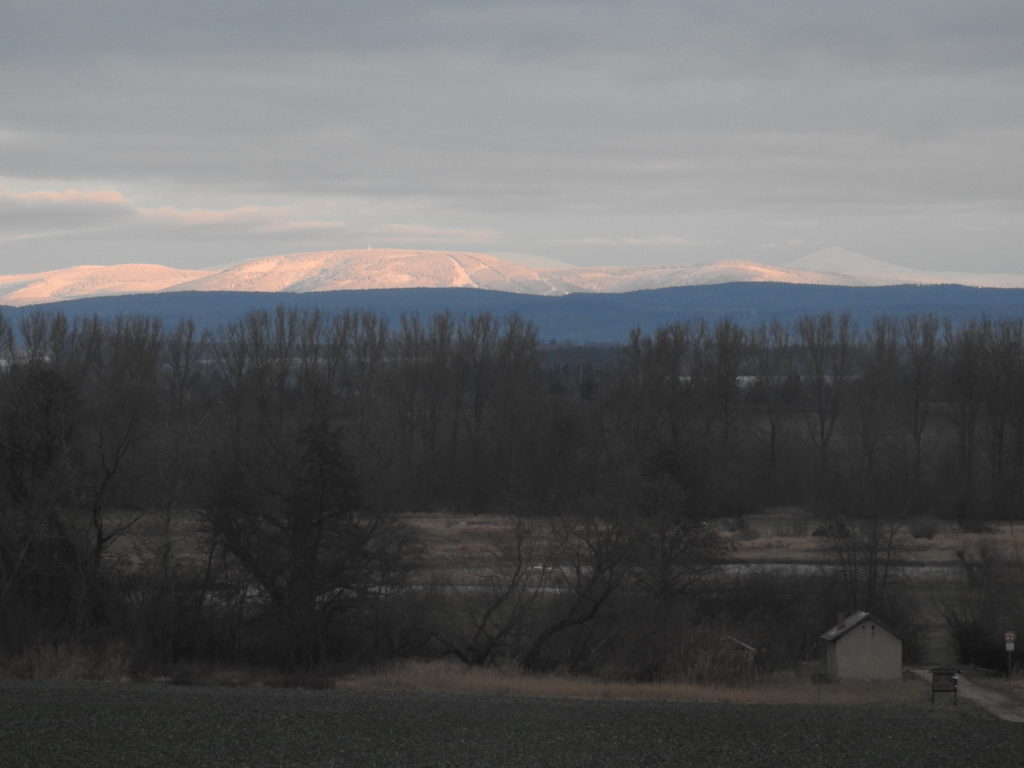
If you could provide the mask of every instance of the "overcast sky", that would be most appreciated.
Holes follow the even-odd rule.
[[[367,247],[451,249],[546,257],[574,264],[670,264],[737,258],[777,264],[835,245],[914,267],[1024,273],[1024,3],[1019,0],[771,0],[508,2],[205,0],[0,0],[0,274],[89,263],[149,262],[203,268],[277,253]]]

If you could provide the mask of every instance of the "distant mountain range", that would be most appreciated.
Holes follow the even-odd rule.
[[[741,283],[776,283],[829,286],[863,286],[956,284],[979,287],[1024,288],[1024,275],[927,272],[887,263],[844,249],[832,248],[807,256],[780,267],[745,261],[726,261],[700,265],[628,267],[530,266],[485,254],[444,251],[366,249],[293,254],[254,260],[219,270],[187,270],[149,264],[127,264],[107,266],[79,266],[37,273],[0,276],[0,305],[24,306],[91,297],[193,291],[201,292],[320,293],[336,291],[424,288],[470,288],[517,294],[556,296],[578,293],[622,293],[663,288]]]
[[[631,328],[651,332],[669,323],[702,320],[711,324],[726,317],[744,327],[753,327],[773,319],[790,325],[797,316],[848,312],[859,327],[865,327],[881,314],[898,319],[909,314],[932,314],[955,323],[983,316],[994,318],[1024,318],[1024,289],[980,288],[954,285],[844,286],[743,282],[711,285],[686,286],[620,293],[577,293],[553,297],[466,288],[415,288],[380,290],[355,290],[306,293],[195,291],[86,298],[42,305],[4,308],[3,315],[16,325],[23,315],[41,311],[59,311],[70,318],[86,316],[144,315],[159,318],[168,328],[189,317],[199,329],[211,329],[236,320],[254,310],[272,311],[279,306],[304,310],[318,309],[331,313],[368,310],[397,324],[403,315],[429,316],[446,311],[460,317],[485,313],[501,318],[514,313],[537,326],[542,340],[580,344],[616,344],[626,342]]]

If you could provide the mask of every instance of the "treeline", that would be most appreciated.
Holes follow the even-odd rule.
[[[509,657],[527,666],[594,667],[636,653],[638,637],[656,657],[630,661],[633,673],[656,677],[679,660],[678,629],[713,622],[750,628],[751,615],[718,594],[699,599],[695,586],[725,556],[721,543],[701,521],[786,505],[827,517],[843,569],[815,602],[794,606],[794,584],[778,584],[776,613],[759,612],[759,632],[798,655],[808,650],[836,606],[888,610],[894,523],[927,513],[976,527],[989,518],[1016,518],[1024,491],[1024,358],[1021,322],[980,320],[955,326],[934,317],[878,318],[868,328],[855,328],[847,316],[827,314],[747,330],[729,321],[666,326],[651,335],[633,332],[610,366],[548,366],[535,327],[517,317],[407,317],[395,326],[368,312],[337,315],[279,309],[199,334],[188,321],[170,329],[145,316],[70,321],[58,314],[34,313],[13,327],[0,320],[0,643],[9,657],[45,643],[122,642],[135,657],[171,662],[185,658],[244,659],[304,665],[443,652],[477,664]],[[512,521],[486,583],[460,591],[428,586],[418,541],[400,513],[433,510],[503,513]]]

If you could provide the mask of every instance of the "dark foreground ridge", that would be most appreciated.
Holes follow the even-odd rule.
[[[834,707],[560,700],[489,696],[353,691],[0,681],[0,762],[6,768],[62,766],[85,768],[104,766],[382,766],[750,766],[1017,766],[1024,747],[1024,732],[1019,725],[991,720],[971,707]]]
[[[464,288],[424,288],[334,291],[306,293],[186,292],[95,297],[22,307],[2,307],[2,312],[15,320],[26,314],[60,312],[71,318],[138,314],[158,318],[171,328],[184,318],[191,318],[199,329],[213,328],[237,320],[253,310],[272,310],[279,305],[299,309],[319,309],[329,313],[372,312],[397,323],[403,314],[427,317],[447,310],[458,316],[488,312],[500,318],[513,313],[538,326],[542,338],[579,343],[624,343],[633,327],[649,332],[669,323],[702,320],[712,323],[725,317],[744,327],[753,327],[774,319],[788,325],[802,314],[849,313],[854,321],[863,326],[880,314],[898,318],[911,314],[934,314],[956,323],[984,315],[993,318],[1024,318],[1024,289],[977,288],[958,285],[842,286],[801,285],[780,283],[729,283],[715,285],[685,286],[612,294],[601,293],[541,296]]]

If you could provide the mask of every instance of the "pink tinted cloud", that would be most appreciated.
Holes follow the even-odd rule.
[[[11,193],[0,191],[0,199],[4,198],[15,201],[31,204],[94,204],[124,206],[130,203],[122,193],[115,190],[101,190],[83,191],[75,189],[63,190],[38,190],[21,193]]]
[[[147,207],[137,203],[118,190],[42,189],[23,192],[12,192],[0,188],[0,219],[10,219],[11,224],[3,240],[67,235],[77,231],[110,230],[145,227],[179,230],[183,233],[199,230],[229,230],[241,235],[248,233],[259,234],[316,232],[345,230],[344,222],[304,218],[290,206],[240,206],[226,209],[200,208],[189,209],[172,206]]]

